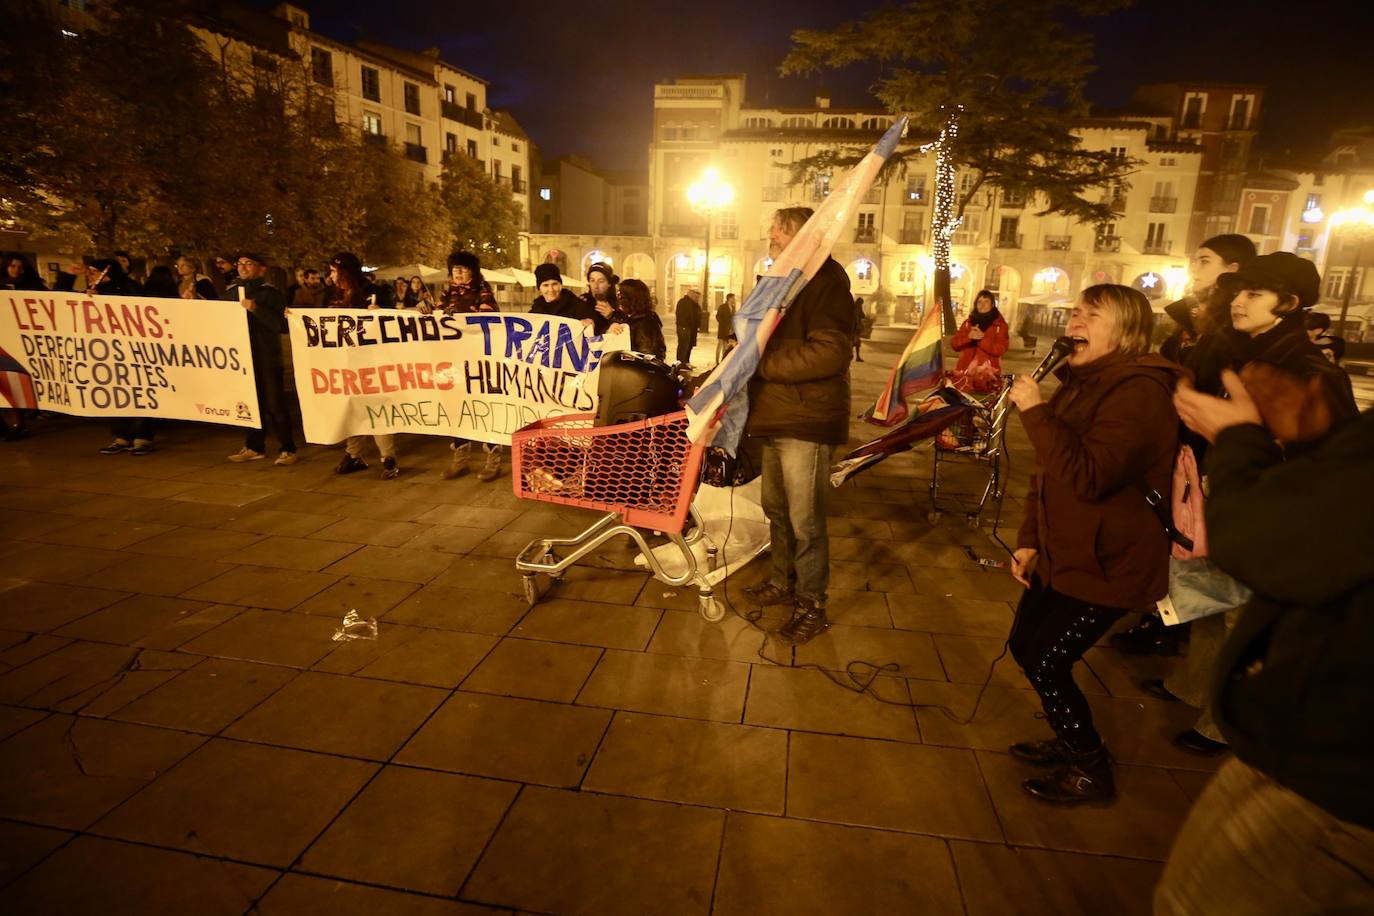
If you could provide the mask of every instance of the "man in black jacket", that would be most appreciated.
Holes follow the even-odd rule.
[[[750,411],[745,434],[762,440],[762,505],[770,523],[772,570],[770,580],[745,592],[751,602],[758,605],[790,604],[794,607],[792,618],[778,630],[779,637],[797,646],[827,629],[826,602],[829,563],[825,505],[833,447],[847,442],[850,411],[849,369],[855,314],[847,273],[829,257],[785,312],[767,344],[749,388]],[[770,232],[770,251],[776,258],[812,215],[809,207],[779,209]]]
[[[1236,755],[1209,784],[1177,837],[1154,900],[1156,916],[1223,913],[1264,914],[1374,912],[1374,717],[1368,712],[1374,693],[1374,525],[1374,492],[1369,486],[1370,455],[1374,454],[1374,411],[1341,425],[1321,444],[1285,461],[1282,449],[1260,423],[1260,414],[1234,372],[1222,373],[1229,400],[1213,398],[1183,387],[1175,397],[1181,420],[1216,443],[1209,452],[1210,497],[1206,510],[1210,554],[1215,563],[1255,591],[1217,660],[1213,708],[1219,727]]]
[[[701,315],[701,308],[698,301],[699,293],[694,289],[688,289],[675,306],[675,314],[677,339],[676,360],[683,365],[690,365],[692,351],[696,345]]]
[[[250,346],[257,390],[259,425],[246,433],[244,448],[229,457],[229,461],[244,462],[265,458],[266,428],[269,422],[281,446],[274,464],[282,466],[294,464],[297,460],[292,418],[284,388],[282,345],[282,336],[287,330],[284,313],[285,301],[282,292],[265,279],[267,268],[264,257],[243,252],[237,259],[238,279],[223,293],[222,300],[239,301],[247,313]]]

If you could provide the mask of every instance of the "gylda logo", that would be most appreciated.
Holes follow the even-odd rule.
[[[238,401],[236,407],[236,416],[238,420],[252,421],[253,415],[245,401]]]
[[[219,407],[197,403],[195,406],[197,410],[204,415],[228,418],[231,416],[231,411],[225,407]]]

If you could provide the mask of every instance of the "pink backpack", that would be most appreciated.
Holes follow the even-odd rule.
[[[1206,528],[1204,514],[1204,494],[1195,456],[1191,447],[1181,443],[1172,475],[1171,510],[1174,529],[1194,542],[1191,551],[1175,541],[1171,544],[1171,556],[1176,559],[1202,558],[1208,555]]]

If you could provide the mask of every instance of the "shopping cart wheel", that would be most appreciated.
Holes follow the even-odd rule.
[[[979,529],[981,521],[979,514],[969,514],[966,518],[966,524],[971,529]]]
[[[541,591],[536,573],[526,573],[522,575],[522,586],[523,592],[527,605],[533,607],[538,601],[541,596]]]
[[[929,524],[934,525],[939,523],[942,517],[943,513],[941,510],[932,510],[927,513],[926,517]]]
[[[708,593],[699,595],[699,610],[703,618],[710,622],[717,622],[723,619],[725,615],[725,608],[723,604],[715,599],[713,595]]]

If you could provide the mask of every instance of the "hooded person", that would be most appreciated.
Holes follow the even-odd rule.
[[[594,323],[592,317],[594,313],[588,303],[574,294],[563,286],[561,273],[556,265],[551,263],[544,263],[537,266],[534,271],[540,295],[532,303],[530,311],[535,314],[551,315],[586,322],[589,326]]]

